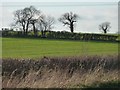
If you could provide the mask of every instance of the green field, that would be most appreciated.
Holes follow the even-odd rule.
[[[45,56],[73,56],[90,55],[100,55],[113,54],[117,54],[118,52],[118,44],[116,43],[97,42],[88,42],[78,41],[62,40],[51,40],[41,39],[37,39],[15,38],[2,38],[2,57],[5,58],[37,58]]]

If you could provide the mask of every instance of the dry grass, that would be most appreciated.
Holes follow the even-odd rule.
[[[83,88],[81,87],[89,86],[95,83],[97,86],[97,84],[111,81],[118,81],[120,80],[118,76],[119,70],[120,61],[118,61],[118,56],[116,55],[112,56],[90,56],[72,57],[61,57],[63,58],[57,57],[52,58],[48,57],[45,57],[41,59],[34,60],[30,59],[26,60],[12,59],[3,59],[3,71],[2,69],[3,80],[2,82],[3,88],[78,88],[76,87]]]

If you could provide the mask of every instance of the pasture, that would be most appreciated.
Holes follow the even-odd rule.
[[[83,41],[63,40],[58,40],[34,38],[2,38],[2,55],[3,59],[2,66],[2,84],[3,88],[84,88],[80,90],[82,90],[89,88],[96,88],[94,87],[100,88],[104,87],[111,88],[118,88],[120,79],[118,77],[118,73],[119,68],[118,67],[120,63],[118,61],[118,43],[98,42]],[[47,58],[45,57],[43,56],[47,56]]]
[[[86,41],[88,42],[80,41],[64,40],[51,40],[43,39],[27,38],[2,38],[2,57],[5,58],[37,58],[45,56],[50,56],[54,57],[61,56],[73,56],[90,55],[102,55],[117,54],[118,52],[118,43],[99,42],[92,42]]]

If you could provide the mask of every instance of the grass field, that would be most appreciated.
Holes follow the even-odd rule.
[[[113,54],[117,54],[118,52],[118,44],[116,43],[99,42],[89,42],[77,41],[61,40],[51,40],[41,39],[37,39],[15,38],[2,38],[2,57],[5,58],[33,58],[37,58],[45,56],[74,56],[89,55],[102,55]]]
[[[116,43],[100,42],[85,42],[81,41],[63,40],[49,40],[45,39],[27,38],[2,38],[2,55],[3,59],[2,66],[2,84],[3,88],[81,88],[81,90],[88,90],[88,88],[118,88],[120,83],[120,80],[118,76],[119,70],[118,66],[120,65],[120,62],[118,62],[118,44]],[[43,57],[45,56],[52,56],[50,57]],[[67,57],[70,56],[72,57]],[[25,59],[28,58],[30,59]]]

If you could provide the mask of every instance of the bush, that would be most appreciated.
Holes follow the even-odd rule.
[[[62,39],[73,40],[77,40],[92,41],[106,41],[115,42],[119,42],[118,36],[116,35],[110,35],[100,34],[96,34],[82,33],[74,33],[63,31],[59,32],[61,31],[56,32],[54,31],[47,31],[44,37],[44,38],[53,39]],[[12,37],[34,37],[34,33],[31,31],[29,31],[27,36],[25,35],[20,31],[13,31],[9,30],[5,30],[3,31],[2,32],[2,36],[4,37],[8,36],[9,38],[9,36]],[[38,36],[36,37],[43,38],[40,31],[39,33],[38,31]]]

